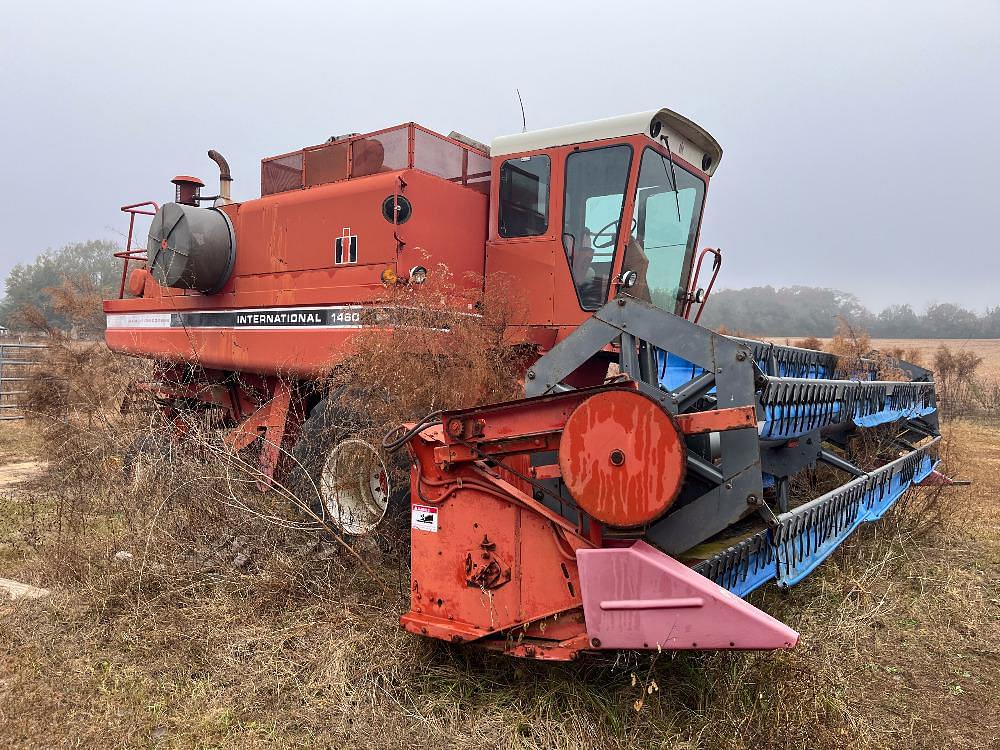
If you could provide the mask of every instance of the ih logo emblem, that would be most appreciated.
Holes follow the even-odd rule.
[[[353,264],[357,263],[357,246],[358,240],[357,236],[351,233],[351,228],[345,227],[342,231],[342,235],[336,238],[335,245],[335,264],[339,265],[346,264]]]

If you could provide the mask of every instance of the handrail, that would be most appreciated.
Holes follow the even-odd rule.
[[[699,255],[695,271],[688,290],[687,301],[683,316],[685,320],[689,318],[693,304],[697,301],[700,306],[693,323],[698,324],[706,303],[721,269],[722,261],[721,251],[713,248],[704,248]],[[700,301],[696,300],[697,290],[697,285],[700,275],[702,264],[707,254],[713,254],[715,258],[713,265],[713,274],[703,296]]]
[[[120,210],[130,215],[129,230],[125,250],[114,254],[114,257],[123,259],[123,267],[118,299],[123,299],[130,260],[146,260],[145,250],[140,248],[132,248],[132,242],[136,215],[155,216],[159,209],[159,204],[153,201],[146,201],[122,206]],[[153,210],[142,210],[150,206]]]

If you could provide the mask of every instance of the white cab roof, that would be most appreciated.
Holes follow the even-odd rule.
[[[662,144],[664,136],[668,140],[671,151],[696,167],[710,174],[714,173],[722,156],[722,147],[708,132],[692,121],[668,109],[651,111],[619,116],[587,122],[497,137],[492,142],[490,150],[491,157],[522,153],[558,146],[580,144],[604,139],[641,134],[653,138]],[[703,165],[706,157],[710,160],[707,169]]]

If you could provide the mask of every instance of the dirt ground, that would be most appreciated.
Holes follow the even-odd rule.
[[[1000,748],[1000,422],[958,421],[946,425],[945,471],[973,482],[969,487],[913,492],[898,510],[876,525],[864,527],[809,579],[784,595],[772,589],[754,593],[751,601],[801,632],[800,645],[790,652],[592,657],[567,665],[526,662],[426,641],[398,630],[399,596],[382,603],[365,589],[332,581],[338,569],[287,555],[244,571],[200,564],[173,572],[152,543],[152,525],[130,536],[106,534],[116,517],[92,513],[68,536],[66,506],[49,500],[70,480],[49,475],[38,437],[24,425],[0,427],[0,575],[51,590],[44,599],[0,601],[0,747],[19,748],[657,748]],[[149,514],[150,524],[165,524],[169,509],[164,504]],[[1000,370],[1000,349],[981,344],[996,369]]]

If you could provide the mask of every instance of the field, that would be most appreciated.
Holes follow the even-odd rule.
[[[809,580],[786,593],[757,591],[751,601],[801,631],[799,648],[783,653],[654,654],[595,657],[564,665],[520,661],[422,640],[395,627],[405,594],[405,573],[391,557],[373,550],[369,569],[308,533],[285,529],[218,502],[197,476],[151,477],[146,484],[123,486],[120,460],[96,438],[98,421],[41,432],[30,425],[0,426],[0,575],[51,590],[43,599],[0,600],[0,748],[686,748],[1000,748],[1000,422],[986,418],[948,421],[945,426],[944,471],[973,481],[972,486],[914,491],[881,523],[863,528]],[[984,356],[983,372],[1000,374],[1000,342],[952,342]],[[930,360],[938,342],[893,342],[927,352]]]
[[[923,365],[929,367],[933,365],[935,353],[943,345],[955,352],[971,352],[983,360],[978,372],[984,377],[1000,377],[1000,339],[872,339],[872,346],[881,351],[890,351],[900,349],[906,352],[913,351],[918,352]],[[779,343],[794,342],[795,339],[782,338]],[[825,344],[829,343],[830,339],[818,339]]]
[[[967,351],[981,357],[983,361],[979,371],[981,375],[991,377],[1000,376],[1000,340],[994,339],[940,339],[936,340],[920,339],[916,340],[898,339],[872,339],[873,345],[880,350],[903,349],[904,351],[915,350],[921,354],[922,360],[929,366],[933,363],[935,352],[943,345],[956,352]]]

